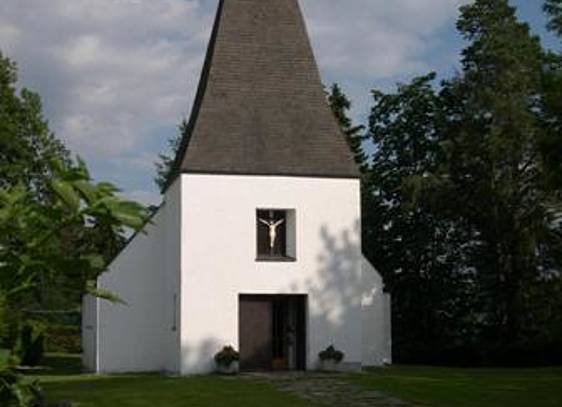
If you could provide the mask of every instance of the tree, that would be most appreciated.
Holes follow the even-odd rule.
[[[541,151],[547,183],[554,189],[562,190],[562,77],[562,56],[550,52],[545,55],[544,67],[542,78],[542,84],[544,91],[540,103],[541,120],[543,127],[543,132],[541,135]]]
[[[346,140],[353,154],[355,160],[361,171],[361,172],[365,172],[369,165],[367,156],[363,147],[363,142],[365,139],[364,133],[365,127],[361,125],[357,126],[354,126],[349,114],[351,107],[351,102],[343,92],[338,84],[333,84],[328,95],[328,101],[333,112],[346,138]]]
[[[478,0],[462,8],[458,29],[469,44],[462,53],[462,73],[453,79],[444,83],[441,95],[446,123],[442,136],[443,162],[425,183],[428,191],[433,191],[433,200],[447,203],[440,208],[443,216],[454,218],[466,225],[469,246],[466,251],[470,258],[469,266],[475,270],[482,337],[490,346],[529,342],[537,331],[537,314],[533,312],[534,305],[533,290],[544,282],[557,277],[551,271],[560,267],[560,234],[553,226],[550,205],[557,198],[545,184],[546,174],[541,152],[541,135],[543,131],[539,114],[542,83],[543,52],[538,38],[531,36],[527,25],[517,21],[515,10],[506,0]]]
[[[68,151],[49,129],[47,121],[43,117],[40,96],[24,87],[18,95],[16,90],[17,74],[16,64],[0,53],[0,187],[13,186],[19,184],[42,193],[52,173],[50,166],[53,160],[68,161],[70,156]]]
[[[366,255],[382,273],[393,298],[393,329],[396,360],[412,362],[503,362],[527,359],[540,362],[562,342],[562,325],[558,314],[562,311],[560,270],[562,263],[561,147],[560,60],[556,54],[543,52],[538,38],[531,36],[527,25],[520,23],[506,0],[478,0],[462,8],[458,28],[468,44],[462,54],[462,71],[439,86],[434,85],[434,74],[415,79],[407,85],[399,85],[395,93],[374,92],[374,104],[369,121],[369,135],[375,145],[372,165],[362,177],[370,189],[363,206],[363,244]]]
[[[17,187],[32,194],[35,201],[50,204],[53,199],[50,183],[57,169],[52,166],[56,163],[68,167],[72,166],[70,153],[49,129],[48,123],[43,116],[41,100],[39,95],[25,88],[17,93],[17,68],[15,63],[0,54],[0,188],[10,190]],[[106,260],[112,258],[121,248],[126,238],[100,225],[95,228],[83,229],[79,227],[67,230],[67,250],[85,250],[85,245],[90,250],[104,254]],[[27,308],[46,310],[56,306],[60,309],[79,309],[80,297],[60,295],[61,290],[67,290],[72,283],[61,276],[56,282],[51,279],[27,294]]]
[[[6,349],[14,356],[21,357],[18,341],[26,327],[27,315],[23,312],[30,305],[29,294],[51,283],[58,284],[62,278],[66,286],[65,296],[73,294],[78,298],[87,293],[114,301],[118,300],[118,295],[98,289],[95,283],[98,276],[107,269],[109,261],[100,248],[87,242],[97,228],[104,228],[106,236],[118,240],[126,227],[138,232],[146,222],[146,211],[141,205],[123,199],[116,195],[117,189],[109,183],[93,183],[84,163],[79,161],[69,166],[59,163],[53,163],[53,176],[46,187],[48,201],[37,199],[37,191],[30,191],[21,185],[0,189],[0,318],[0,325],[3,329],[0,339],[0,353],[4,353],[4,359],[0,365],[0,401],[19,406],[27,406],[30,399],[37,396],[38,389],[29,383],[22,382],[20,378],[8,369],[17,359],[6,357]]]
[[[31,383],[24,381],[9,368],[22,356],[27,357],[28,351],[20,345],[22,338],[36,343],[37,336],[30,330],[29,317],[25,312],[30,307],[45,305],[44,295],[55,287],[59,297],[69,304],[80,304],[81,296],[87,293],[115,301],[119,300],[117,295],[97,289],[94,282],[121,248],[128,230],[139,231],[145,223],[147,217],[146,210],[141,205],[119,197],[117,188],[106,182],[93,183],[84,162],[72,160],[68,151],[49,129],[47,121],[43,118],[40,97],[27,89],[16,92],[16,64],[0,55],[0,404],[25,407],[38,396],[38,388]]]
[[[555,198],[551,199],[550,212],[553,222],[553,228],[559,237],[558,242],[562,237],[562,175],[562,56],[560,52],[549,51],[544,54],[543,87],[544,92],[541,108],[541,117],[544,130],[541,145],[541,150],[546,178],[545,183]],[[541,312],[542,319],[538,323],[543,329],[544,342],[560,347],[562,335],[562,283],[562,278],[538,286],[539,291],[533,296],[539,300],[541,305],[537,307]],[[550,17],[548,28],[562,39],[562,0],[546,0],[545,5],[545,10]],[[551,257],[562,258],[562,248],[559,243],[557,255]],[[554,267],[559,266],[560,262],[552,262]]]
[[[420,201],[412,203],[410,199],[409,182],[415,176],[423,177],[436,169],[439,162],[439,135],[440,99],[433,87],[435,73],[414,79],[410,84],[399,85],[395,94],[373,90],[374,103],[369,120],[369,134],[375,146],[372,168],[368,174],[372,190],[369,204],[363,207],[364,252],[384,277],[386,285],[392,296],[393,322],[393,347],[396,360],[415,362],[434,362],[446,354],[449,349],[458,345],[462,331],[458,326],[469,319],[470,285],[463,270],[463,263],[456,240],[454,224],[447,218],[434,215],[428,206]]]
[[[178,134],[174,137],[169,139],[168,142],[170,153],[163,153],[159,155],[159,161],[155,163],[157,174],[154,181],[159,188],[161,193],[164,193],[170,183],[177,174],[174,173],[174,167],[177,156],[182,140],[189,136],[189,123],[185,120],[183,120],[178,127]]]
[[[58,275],[72,275],[76,292],[96,294],[96,289],[93,283],[106,268],[108,263],[105,253],[96,250],[88,244],[80,245],[71,240],[89,240],[91,231],[103,226],[115,236],[120,236],[126,227],[139,231],[145,224],[145,209],[140,204],[120,198],[117,194],[118,190],[112,184],[104,182],[93,183],[84,163],[80,161],[75,165],[67,167],[59,163],[48,186],[51,198],[47,203],[37,200],[34,192],[27,191],[22,185],[0,190],[0,291],[5,302],[9,304],[27,291],[47,280],[51,280]]]
[[[562,0],[546,0],[544,5],[544,9],[547,14],[549,18],[548,28],[557,34],[562,36]]]
[[[544,94],[542,100],[542,104],[541,108],[544,130],[542,142],[542,152],[549,182],[552,187],[558,189],[562,189],[562,74],[562,55],[553,51],[547,51],[544,56],[543,83]],[[550,18],[548,28],[562,38],[562,0],[546,0],[544,7],[545,11]]]

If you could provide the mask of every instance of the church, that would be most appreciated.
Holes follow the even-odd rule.
[[[188,134],[181,142],[173,173],[161,205],[142,233],[135,235],[98,281],[98,287],[118,294],[123,304],[86,297],[83,309],[83,362],[90,371],[104,373],[157,371],[180,375],[203,374],[215,370],[214,355],[226,345],[239,350],[241,370],[315,370],[319,364],[319,353],[331,345],[344,353],[342,369],[351,370],[391,363],[390,297],[383,290],[383,279],[362,255],[360,174],[344,137],[328,105],[298,0],[220,0],[189,124]]]

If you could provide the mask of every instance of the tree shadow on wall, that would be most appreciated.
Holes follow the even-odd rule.
[[[321,229],[319,234],[323,244],[323,251],[317,258],[317,265],[318,281],[309,281],[307,284],[308,292],[316,299],[317,313],[330,321],[337,328],[348,319],[349,313],[355,308],[361,305],[362,289],[360,269],[361,265],[361,254],[359,245],[352,239],[352,235],[357,233],[358,225],[354,231],[346,230],[340,232],[339,236],[331,233],[325,224]]]
[[[383,294],[383,281],[373,270],[373,275],[365,279],[362,275],[362,267],[364,260],[360,244],[360,222],[356,221],[352,227],[335,232],[327,225],[323,225],[318,232],[318,236],[321,241],[321,251],[314,260],[315,276],[305,281],[304,286],[299,287],[297,283],[279,290],[279,294],[297,294],[308,293],[309,302],[308,311],[309,328],[312,328],[312,336],[309,340],[308,352],[309,368],[313,369],[317,367],[317,353],[332,344],[336,347],[346,352],[346,361],[358,363],[362,361],[362,349],[360,340],[362,329],[362,307],[367,299]],[[184,346],[182,350],[185,360],[197,370],[214,370],[214,355],[226,345],[235,345],[224,343],[217,338],[209,338],[193,346]],[[363,269],[363,273],[369,272]]]

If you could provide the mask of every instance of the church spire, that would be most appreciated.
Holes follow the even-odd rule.
[[[182,141],[175,165],[177,173],[308,176],[358,178],[358,171],[343,135],[328,105],[299,5],[297,0],[220,0],[219,6],[197,94],[190,119],[188,136]]]

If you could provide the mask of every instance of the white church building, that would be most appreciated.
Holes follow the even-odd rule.
[[[98,281],[98,286],[116,293],[126,304],[86,298],[83,313],[84,366],[93,371],[106,373],[159,371],[183,375],[206,373],[215,369],[213,356],[228,344],[239,350],[241,370],[312,370],[318,366],[318,353],[331,345],[345,353],[344,367],[352,370],[391,362],[390,298],[383,291],[383,279],[362,255],[360,181],[358,171],[344,137],[328,105],[300,9],[297,0],[220,0],[218,11],[189,124],[189,135],[182,141],[171,180],[162,203],[145,230],[134,237]]]

